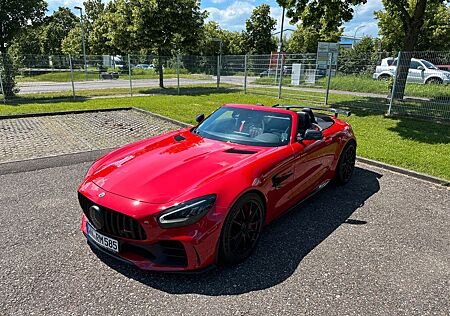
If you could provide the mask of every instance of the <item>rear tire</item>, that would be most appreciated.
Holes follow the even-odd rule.
[[[356,143],[353,141],[349,141],[344,148],[340,156],[338,164],[336,170],[335,178],[335,182],[339,185],[343,185],[349,182],[353,174],[356,160]]]
[[[254,250],[259,240],[264,220],[264,213],[265,215],[264,205],[260,197],[255,193],[250,193],[241,197],[232,207],[227,217],[223,226],[221,236],[219,242],[219,264],[232,265],[242,262],[250,256]]]

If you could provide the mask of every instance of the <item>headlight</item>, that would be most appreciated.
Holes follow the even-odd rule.
[[[158,221],[159,225],[163,228],[167,228],[178,227],[189,225],[194,223],[201,219],[211,208],[214,204],[216,199],[216,194],[211,194],[213,195],[208,195],[181,203],[166,210],[158,217]]]

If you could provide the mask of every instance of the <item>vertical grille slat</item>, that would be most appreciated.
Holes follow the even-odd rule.
[[[146,234],[143,228],[139,222],[132,217],[118,212],[102,206],[98,205],[104,212],[104,226],[99,231],[110,235],[119,237],[124,238],[138,240],[146,240]],[[89,209],[92,205],[96,204],[81,194],[79,192],[78,196],[80,205],[85,215],[91,223],[92,221],[89,213]]]

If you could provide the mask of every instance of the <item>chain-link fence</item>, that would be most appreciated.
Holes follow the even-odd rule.
[[[392,77],[394,81],[388,112],[388,114],[394,115],[413,116],[427,118],[450,119],[450,52],[401,52],[396,59],[392,59],[389,66],[384,65],[376,72],[379,77],[382,76]]]
[[[397,56],[391,53],[355,54],[341,52],[338,58],[331,53],[327,55],[274,53],[269,55],[179,56],[132,55],[118,56],[52,56],[30,55],[0,59],[1,92],[8,101],[48,98],[76,98],[119,95],[133,96],[159,94],[186,94],[223,91],[238,91],[244,93],[263,95],[287,99],[307,105],[323,104],[338,107],[351,108],[393,115],[412,116],[424,118],[450,120],[450,72],[450,52],[424,52],[402,53]],[[11,81],[15,76],[16,85]]]

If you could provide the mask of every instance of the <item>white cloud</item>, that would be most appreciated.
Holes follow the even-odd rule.
[[[344,29],[345,34],[350,36],[354,36],[355,31],[357,31],[357,36],[360,37],[365,35],[374,37],[378,36],[378,27],[377,22],[374,17],[374,11],[383,9],[383,5],[381,0],[370,0],[365,4],[356,6],[354,16],[352,20],[344,24],[345,30]]]
[[[209,16],[207,21],[214,21],[218,22],[221,27],[228,30],[237,31],[242,30],[245,26],[245,22],[250,16],[255,6],[251,3],[247,1],[234,1],[233,3],[224,9],[212,7],[205,8],[205,10],[209,12]]]
[[[71,9],[73,9],[74,6],[82,6],[84,1],[85,0],[49,0],[47,1],[48,5],[48,9],[49,8],[51,12],[51,10],[55,10],[59,7],[67,7]]]

